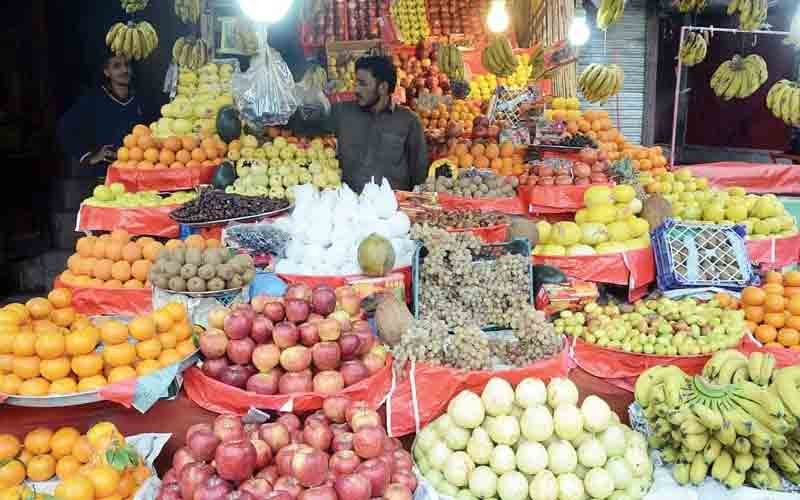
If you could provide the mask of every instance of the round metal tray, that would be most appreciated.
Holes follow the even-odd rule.
[[[251,283],[247,283],[246,285],[240,288],[234,288],[215,291],[198,292],[180,291],[175,291],[156,287],[153,285],[153,290],[158,290],[163,293],[175,295],[183,295],[196,298],[213,297],[220,295],[226,295],[235,292],[240,292],[249,287]]]
[[[10,395],[2,404],[14,406],[44,408],[53,408],[88,404],[98,402],[103,400],[99,390],[94,390],[62,395],[44,396],[22,396]],[[181,373],[194,364],[199,360],[199,350],[197,350],[185,358],[180,362],[178,373]]]
[[[283,208],[270,212],[266,212],[249,216],[221,220],[193,223],[182,222],[176,219],[170,213],[170,218],[179,224],[192,228],[201,228],[225,224],[233,222],[251,222],[266,217],[282,214],[292,209],[294,205],[290,204]]]

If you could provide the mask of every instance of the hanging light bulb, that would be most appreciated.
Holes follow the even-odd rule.
[[[281,20],[289,10],[293,0],[239,0],[239,4],[242,11],[251,19],[256,22],[263,23],[275,23]]]
[[[487,17],[487,26],[492,33],[500,33],[504,32],[508,29],[510,22],[509,14],[508,13],[505,0],[492,0]]]
[[[583,46],[588,42],[591,32],[586,19],[585,15],[575,15],[572,20],[568,32],[568,41],[574,46]]]

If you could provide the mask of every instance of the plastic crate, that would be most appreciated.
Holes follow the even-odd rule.
[[[751,265],[744,238],[747,229],[741,225],[723,225],[679,222],[669,219],[651,234],[656,266],[658,287],[662,290],[697,287],[716,287],[737,290],[755,282],[757,278]]]
[[[517,238],[511,241],[502,243],[482,245],[481,249],[477,254],[473,256],[473,262],[491,260],[495,260],[504,255],[520,255],[528,257],[531,255],[531,249],[530,242],[526,239]],[[412,263],[413,285],[413,310],[415,319],[420,317],[420,270],[423,262],[428,253],[427,249],[421,242],[417,242],[417,246],[414,254]],[[532,260],[528,258],[528,278],[529,296],[528,301],[532,306],[534,303],[533,270]],[[496,330],[505,328],[489,325],[482,328],[485,330]]]

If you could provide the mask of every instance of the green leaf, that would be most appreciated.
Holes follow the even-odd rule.
[[[199,335],[195,332],[193,332],[192,335],[192,341],[195,347],[198,348],[200,347],[199,340]]]

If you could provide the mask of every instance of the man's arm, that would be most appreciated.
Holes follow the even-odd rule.
[[[303,119],[299,108],[291,118],[287,126],[295,135],[308,137],[319,136],[337,133],[338,121],[338,116],[341,103],[330,105],[330,111],[319,119],[307,120]]]
[[[423,127],[419,119],[415,115],[412,120],[411,127],[406,145],[406,155],[408,163],[409,172],[412,184],[411,188],[419,184],[423,184],[427,176],[429,166],[426,141],[425,140]]]

